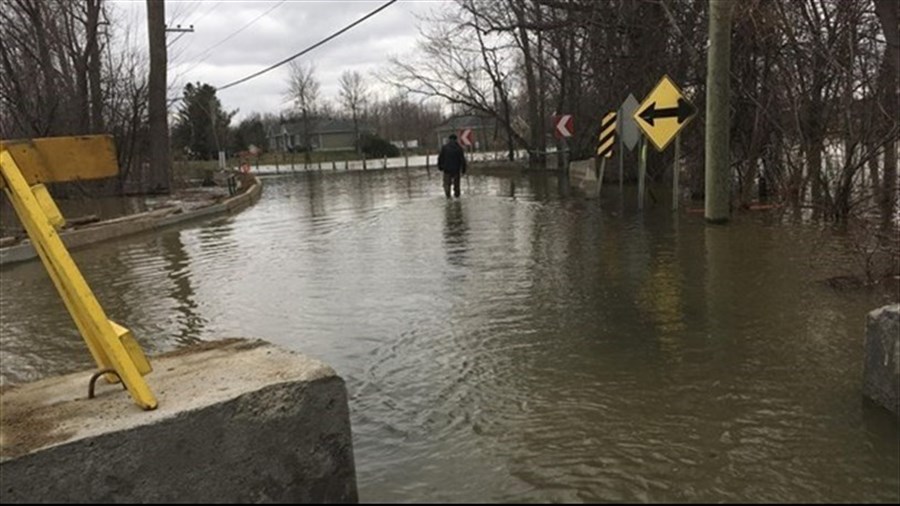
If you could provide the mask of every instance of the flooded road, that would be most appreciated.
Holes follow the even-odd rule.
[[[473,175],[463,182],[462,200],[444,199],[438,172],[401,171],[308,173],[265,179],[262,201],[241,214],[79,250],[73,254],[110,317],[129,326],[148,352],[160,352],[200,340],[237,336],[260,337],[328,362],[347,382],[361,502],[579,502],[583,501],[722,502],[900,502],[900,428],[890,414],[861,400],[865,313],[889,301],[883,292],[835,291],[819,281],[851,262],[842,245],[814,226],[776,224],[770,215],[740,216],[728,227],[706,227],[700,214],[673,215],[662,203],[638,215],[633,196],[621,201],[616,185],[604,189],[604,203],[560,197],[556,180],[547,174],[513,179]],[[39,262],[29,262],[0,270],[0,380],[11,384],[92,366],[90,357]]]

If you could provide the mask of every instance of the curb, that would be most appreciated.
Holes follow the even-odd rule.
[[[185,212],[180,208],[164,208],[99,222],[83,228],[61,232],[59,235],[66,247],[70,250],[86,245],[166,227],[187,221],[224,213],[232,214],[248,207],[260,199],[262,186],[258,178],[252,176],[251,184],[243,191],[216,204]],[[28,238],[21,243],[0,249],[0,266],[37,259],[37,254]]]

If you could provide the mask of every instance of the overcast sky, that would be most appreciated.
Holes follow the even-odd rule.
[[[384,4],[386,0],[210,0],[194,1],[166,0],[166,21],[169,28],[194,26],[194,33],[168,33],[170,98],[181,94],[184,84],[199,81],[219,87],[263,69],[312,45]],[[321,85],[320,95],[337,103],[340,74],[347,70],[360,71],[372,89],[378,90],[370,72],[383,68],[391,57],[413,53],[421,22],[416,18],[432,11],[448,8],[450,0],[400,0],[333,40],[296,60],[316,64],[315,74]],[[218,96],[227,110],[239,109],[236,122],[252,112],[281,112],[289,106],[285,98],[289,66],[285,65],[244,83],[219,92]],[[145,0],[110,0],[114,10],[113,18],[127,21],[120,26],[133,26],[125,35],[132,37],[131,44],[140,49],[147,50]]]

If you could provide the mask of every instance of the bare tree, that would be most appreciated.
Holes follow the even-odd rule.
[[[141,175],[132,168],[139,166],[146,151],[147,122],[146,55],[135,51],[128,43],[133,31],[112,16],[108,3],[102,0],[84,0],[77,2],[58,0],[14,0],[0,9],[0,118],[0,137],[8,138],[82,134],[102,132],[112,132],[117,140],[120,170],[119,184],[111,186],[106,182],[65,183],[53,186],[54,195],[65,196],[73,190],[81,194],[142,189],[127,183]]]
[[[412,58],[392,58],[390,70],[381,75],[381,79],[402,92],[427,99],[434,98],[442,99],[456,108],[459,114],[479,113],[494,118],[506,134],[509,151],[516,146],[531,148],[529,138],[516,125],[530,126],[518,117],[516,98],[519,88],[516,76],[516,55],[512,38],[505,34],[492,32],[488,26],[483,25],[484,19],[474,16],[471,4],[469,10],[444,13],[424,32],[418,46],[419,56]]]
[[[357,153],[361,153],[360,131],[359,124],[361,118],[365,115],[367,103],[367,91],[363,83],[362,77],[360,73],[356,71],[345,71],[340,78],[340,97],[342,104],[350,116],[353,122]]]
[[[317,103],[319,99],[320,84],[315,77],[315,67],[313,63],[304,64],[293,60],[290,65],[290,71],[288,95],[294,102],[296,108],[300,113],[303,127],[305,160],[307,164],[311,163],[310,153],[311,149],[311,140],[312,123],[316,113]]]

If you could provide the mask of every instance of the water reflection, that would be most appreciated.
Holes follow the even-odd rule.
[[[825,276],[825,262],[807,261],[813,249],[836,262],[834,248],[821,248],[818,230],[754,219],[722,227],[706,227],[700,215],[674,215],[665,199],[636,213],[635,187],[604,186],[601,201],[560,197],[558,178],[535,172],[514,179],[471,175],[463,199],[446,201],[437,172],[400,170],[357,173],[322,171],[266,179],[262,201],[241,214],[78,251],[76,257],[104,305],[155,352],[190,341],[238,335],[262,337],[330,363],[348,383],[360,497],[364,502],[633,502],[800,502],[899,501],[900,443],[896,421],[860,404],[861,334],[865,313],[884,301],[874,293],[837,294],[814,281]],[[16,382],[54,373],[90,359],[38,264],[0,270],[0,380]]]
[[[169,294],[176,303],[174,307],[178,321],[177,332],[174,338],[179,345],[188,345],[199,341],[198,337],[201,333],[206,322],[205,318],[198,312],[198,307],[191,281],[191,274],[190,270],[191,260],[181,239],[181,234],[165,234],[161,238],[165,268],[171,287]],[[220,234],[206,232],[213,237]]]
[[[468,228],[463,207],[465,205],[459,200],[447,200],[444,211],[443,243],[448,263],[457,267],[465,267],[466,259],[468,248]]]

